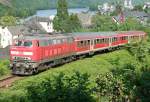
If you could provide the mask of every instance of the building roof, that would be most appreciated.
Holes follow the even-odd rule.
[[[41,22],[52,22],[50,18],[46,17],[40,17],[36,16],[31,18],[26,21],[25,22],[25,26],[29,28],[30,32],[34,33],[35,31],[37,33],[46,32],[45,29],[41,26],[42,25],[38,23]]]
[[[10,26],[6,28],[11,32],[12,35],[28,34],[29,33],[28,30],[28,28],[23,25],[18,25],[16,26]]]
[[[0,0],[0,4],[2,4],[9,7],[12,7],[11,0]]]
[[[143,11],[124,11],[124,15],[127,17],[134,17],[139,18],[144,17],[148,17],[149,15]]]

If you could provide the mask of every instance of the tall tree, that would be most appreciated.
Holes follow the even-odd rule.
[[[55,18],[54,19],[54,23],[53,21],[54,25],[54,29],[57,31],[63,32],[67,32],[69,30],[67,29],[68,27],[67,28],[69,20],[68,8],[66,0],[58,0],[57,7],[57,14]]]

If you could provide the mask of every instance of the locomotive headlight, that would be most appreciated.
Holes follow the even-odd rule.
[[[23,55],[33,55],[33,52],[23,52]]]
[[[17,51],[12,51],[9,53],[17,55],[18,54],[20,53]]]

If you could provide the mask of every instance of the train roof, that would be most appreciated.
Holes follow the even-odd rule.
[[[115,32],[78,32],[74,33],[58,34],[34,34],[26,35],[22,37],[17,38],[19,39],[30,40],[39,40],[54,39],[59,39],[73,37],[76,39],[87,39],[95,37],[109,37],[123,35],[127,35],[125,36],[132,35],[141,34],[145,34],[145,32],[141,31],[119,31]]]
[[[145,34],[145,32],[139,31],[118,31],[114,32],[83,32],[71,33],[72,36],[76,39],[84,39],[97,38],[106,37],[107,38],[112,37],[116,36],[114,37],[119,36],[123,36],[121,35],[127,36],[132,35]]]
[[[135,34],[139,34],[143,33],[144,35],[144,32],[140,31],[117,31],[115,32],[83,32],[71,33],[71,35],[75,37],[78,36],[112,36],[121,34],[130,35]]]

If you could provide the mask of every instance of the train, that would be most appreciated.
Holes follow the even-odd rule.
[[[146,38],[146,33],[142,31],[119,31],[115,32],[80,32],[76,33],[58,34],[37,34],[27,35],[18,38],[13,41],[13,45],[10,48],[10,65],[12,72],[12,74],[19,75],[31,75],[35,74],[39,72],[55,66],[70,62],[71,61],[79,59],[81,57],[89,55],[90,56],[97,52],[104,50],[109,50],[132,43],[139,42]]]

